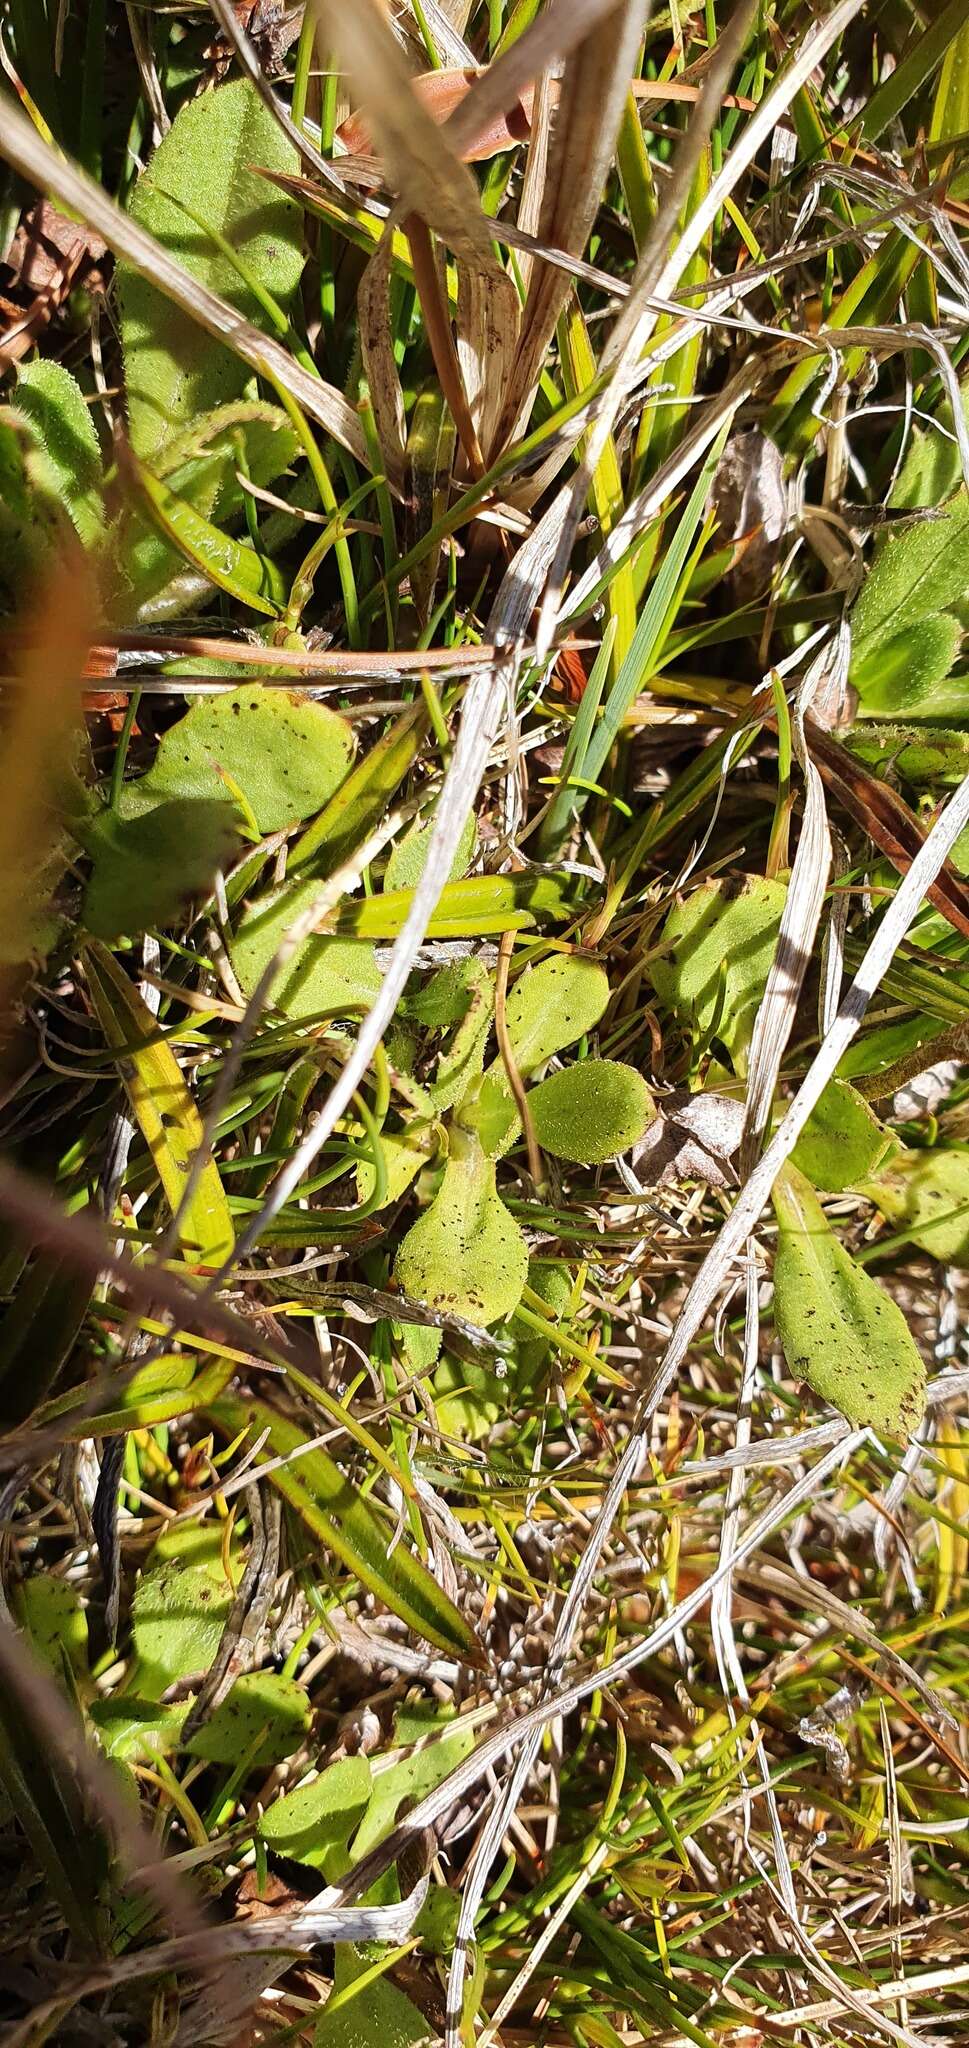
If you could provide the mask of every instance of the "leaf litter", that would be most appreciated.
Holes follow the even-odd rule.
[[[0,1386],[5,1524],[0,1836],[11,1859],[12,2039],[402,2041],[709,2042],[799,2027],[808,2039],[957,2039],[966,1942],[960,1621],[966,1594],[967,937],[965,186],[963,10],[867,17],[861,7],[652,17],[633,0],[313,5],[31,8],[10,0],[0,150],[13,173],[3,245],[0,564],[5,710]],[[46,269],[27,256],[47,219]]]

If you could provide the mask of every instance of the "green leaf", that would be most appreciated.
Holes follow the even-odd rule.
[[[428,937],[462,937],[529,928],[539,919],[565,919],[570,913],[573,884],[569,878],[523,872],[514,874],[477,876],[445,884],[427,928]],[[338,929],[376,939],[394,939],[403,927],[412,905],[413,890],[401,889],[370,897],[346,899],[340,910]]]
[[[237,400],[193,422],[191,428],[168,444],[156,457],[157,471],[177,499],[192,506],[204,518],[217,513],[221,523],[239,519],[245,496],[237,475],[241,468],[254,485],[266,488],[288,470],[301,446],[285,412],[260,400]],[[152,618],[168,615],[210,594],[209,569],[186,568],[184,550],[165,537],[164,525],[131,502],[116,525],[108,565],[115,574],[111,591],[114,608],[122,616]],[[184,664],[191,673],[209,669],[209,665],[193,657]],[[231,665],[211,664],[211,673],[231,671]],[[173,661],[170,672],[177,673],[179,664]]]
[[[484,1328],[511,1313],[518,1303],[527,1273],[527,1249],[521,1231],[496,1192],[495,1167],[474,1134],[455,1127],[452,1133],[452,1148],[438,1196],[402,1241],[395,1263],[395,1278],[408,1295],[435,1308],[446,1309]]]
[[[108,1044],[113,1050],[132,1107],[173,1214],[181,1210],[181,1199],[191,1162],[203,1141],[202,1123],[171,1048],[159,1035],[158,1022],[113,956],[97,941],[93,939],[82,954],[91,1000]],[[216,1164],[210,1157],[201,1168],[191,1197],[181,1217],[179,1236],[184,1257],[218,1267],[234,1248],[234,1236],[229,1209]]]
[[[232,1587],[223,1579],[221,1586],[205,1565],[185,1565],[172,1559],[144,1572],[136,1589],[132,1606],[133,1641],[137,1662],[135,1677],[138,1694],[146,1700],[157,1700],[175,1681],[205,1676],[215,1660],[233,1599]]]
[[[9,407],[0,411],[0,574],[9,596],[19,597],[24,578],[37,575],[62,522],[57,500],[51,489],[52,480],[48,474],[46,487],[39,494],[34,490],[28,467],[28,455],[35,454],[32,431]]]
[[[65,1664],[79,1677],[86,1676],[88,1668],[88,1627],[79,1587],[47,1571],[26,1578],[16,1590],[15,1607],[19,1623],[29,1637],[38,1656],[58,1680],[63,1681]]]
[[[523,1076],[528,1076],[554,1056],[590,1032],[600,1020],[607,1007],[610,993],[607,975],[600,965],[579,955],[554,955],[519,976],[508,995],[505,1011],[506,1023],[516,1065]]]
[[[459,1656],[476,1661],[477,1653],[471,1629],[422,1563],[401,1543],[391,1544],[391,1521],[376,1510],[321,1447],[307,1450],[305,1433],[263,1401],[225,1396],[206,1409],[206,1414],[232,1440],[248,1429],[259,1442],[258,1464],[273,1460],[268,1477],[314,1536],[352,1571],[380,1602],[418,1634]]]
[[[299,691],[274,688],[254,683],[197,700],[187,714],[163,734],[153,766],[139,781],[124,786],[120,808],[127,818],[176,799],[235,801],[237,789],[261,833],[274,833],[316,812],[344,778],[355,747],[352,729],[343,717]]]
[[[426,718],[423,705],[414,705],[402,714],[353,769],[320,814],[292,846],[288,862],[291,873],[313,860],[314,870],[326,875],[333,872],[363,840],[373,823],[384,814],[391,799],[415,759],[425,732]]]
[[[385,891],[414,888],[422,876],[428,855],[434,820],[416,823],[395,845],[388,860],[383,885]],[[477,841],[476,819],[471,815],[466,822],[453,858],[448,878],[452,882],[464,876],[473,859]]]
[[[272,1005],[295,1021],[329,1012],[346,1016],[369,1008],[380,988],[381,977],[372,946],[367,941],[314,935],[298,947],[277,978],[272,993]],[[253,906],[241,922],[230,947],[233,967],[244,991],[249,995],[295,921],[305,912],[320,891],[320,882],[314,880],[289,884]]]
[[[844,1079],[834,1079],[826,1086],[791,1155],[793,1163],[816,1187],[831,1193],[840,1192],[873,1175],[897,1148],[897,1141],[876,1118],[865,1098]]]
[[[494,1014],[494,985],[488,970],[474,958],[442,968],[424,993],[427,1006],[436,998],[443,1006],[450,998],[458,1003],[463,994],[464,1007],[452,1036],[441,1049],[434,1078],[427,1085],[429,1097],[437,1112],[441,1113],[463,1097],[482,1069],[485,1045]]]
[[[399,1200],[424,1166],[433,1158],[438,1142],[434,1124],[415,1116],[398,1132],[381,1131],[380,1136],[387,1187],[380,1208],[387,1208]],[[356,1175],[358,1196],[362,1204],[371,1200],[375,1186],[375,1167],[369,1159],[358,1164]]]
[[[220,1764],[234,1766],[246,1756],[254,1769],[266,1770],[290,1756],[305,1740],[311,1721],[310,1701],[298,1682],[269,1670],[240,1674],[224,1700],[189,1738],[185,1748],[191,1755]]]
[[[288,598],[288,582],[272,560],[256,551],[248,542],[237,540],[207,518],[190,500],[179,497],[169,486],[129,455],[126,470],[138,502],[177,558],[179,554],[198,575],[263,616],[275,619],[282,613]]]
[[[705,1046],[714,1035],[724,1044],[734,1060],[745,1051],[775,951],[787,888],[777,881],[745,876],[738,882],[717,880],[704,883],[670,911],[662,936],[663,955],[649,964],[656,993],[684,1026],[693,1025],[695,1039]]]
[[[299,167],[297,155],[249,81],[237,81],[196,97],[183,106],[135,188],[130,209],[136,220],[159,240],[194,277],[220,295],[248,320],[264,327],[268,320],[258,295],[216,245],[197,227],[184,208],[210,223],[231,244],[251,276],[285,306],[295,292],[303,267],[301,215],[294,203],[259,175],[259,168],[293,174]],[[136,454],[149,461],[164,444],[210,411],[243,395],[252,373],[231,350],[214,341],[143,277],[122,263],[118,271],[130,433]]]
[[[345,1850],[370,1801],[372,1786],[371,1769],[366,1757],[357,1754],[332,1764],[311,1782],[283,1795],[269,1806],[257,1825],[261,1838],[280,1855],[321,1872],[328,1882],[335,1882],[346,1867]]]
[[[906,528],[883,541],[851,615],[853,643],[853,669],[862,660],[869,663],[874,645],[899,635],[906,627],[920,628],[928,617],[957,607],[969,589],[969,499],[963,488],[942,517]]]
[[[538,1145],[558,1158],[589,1164],[601,1163],[629,1149],[641,1138],[657,1112],[643,1077],[628,1064],[591,1058],[553,1074],[530,1091],[527,1101]]]
[[[420,1744],[411,1755],[403,1757],[387,1769],[374,1772],[372,1798],[350,1846],[354,1862],[363,1857],[392,1831],[400,1806],[404,1800],[417,1802],[434,1790],[474,1749],[474,1730],[467,1722],[443,1714],[435,1707],[423,1702],[409,1709],[403,1707],[397,1715],[394,1732],[396,1745]]]
[[[845,1249],[831,1227],[809,1182],[797,1169],[787,1165],[778,1178],[772,1195],[779,1226],[774,1268],[774,1320],[789,1369],[856,1426],[870,1426],[891,1436],[905,1436],[918,1426],[924,1405],[925,1372],[922,1360],[901,1310]]]
[[[373,1967],[365,1957],[345,1943],[337,1946],[333,1993],[316,2022],[313,2038],[314,2048],[421,2048],[421,2044],[430,2044],[438,2038],[438,2030],[386,1975],[378,1975],[354,1991],[355,1980]],[[336,1997],[342,2001],[334,2007]]]
[[[101,453],[90,410],[74,377],[57,362],[38,359],[20,368],[16,390],[16,406],[35,431],[56,494],[65,506],[84,546],[93,547],[104,537]]]
[[[604,705],[602,716],[594,731],[584,758],[582,771],[585,781],[598,782],[628,713],[666,640],[678,588],[703,520],[711,485],[730,428],[723,426],[706,457],[689,499],[664,550],[661,565],[643,606],[629,650]]]
[[[83,844],[93,864],[83,900],[82,923],[93,936],[108,941],[162,927],[176,920],[189,902],[206,894],[217,872],[227,865],[239,843],[238,818],[234,806],[223,798],[197,801],[190,799],[162,802],[144,816],[126,817],[106,807],[83,828]]]
[[[914,95],[931,75],[965,24],[964,0],[949,0],[931,23],[914,42],[888,77],[869,98],[861,121],[861,133],[866,142],[875,141],[898,116]]]
[[[119,1761],[131,1761],[146,1757],[171,1754],[177,1748],[180,1731],[189,1709],[189,1700],[166,1705],[125,1694],[111,1696],[94,1701],[88,1710],[106,1755]]]
[[[873,1201],[897,1231],[935,1259],[960,1267],[969,1266],[969,1146],[953,1145],[924,1150],[904,1150],[880,1171],[858,1179],[857,1188]]]
[[[965,707],[965,685],[958,680],[943,688],[958,653],[962,636],[959,622],[949,613],[931,614],[888,639],[875,641],[869,653],[863,641],[861,656],[851,664],[850,681],[858,693],[860,714],[868,718],[957,717]]]
[[[927,786],[944,788],[957,785],[969,770],[969,732],[928,726],[923,729],[892,724],[866,726],[859,724],[846,737],[846,743],[852,753],[868,765],[879,766],[889,763],[900,779],[922,790]]]

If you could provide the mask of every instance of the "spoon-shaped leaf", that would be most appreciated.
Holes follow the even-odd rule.
[[[789,1164],[775,1183],[773,1198],[779,1226],[774,1272],[774,1322],[791,1372],[858,1426],[870,1426],[891,1436],[905,1436],[918,1426],[924,1404],[925,1368],[901,1310],[851,1257],[833,1231],[808,1180]]]
[[[269,325],[259,288],[286,304],[297,286],[304,263],[300,209],[259,174],[260,168],[288,172],[298,168],[295,152],[249,81],[236,81],[184,104],[134,190],[131,213],[197,278],[257,326]],[[252,373],[240,357],[211,337],[143,277],[123,264],[118,267],[130,432],[136,452],[147,460],[173,436],[216,407],[242,395]],[[252,282],[246,282],[223,249],[196,224],[206,220],[232,248]]]
[[[697,1040],[705,1045],[716,1034],[734,1058],[745,1050],[775,950],[787,889],[777,881],[748,876],[739,883],[713,880],[700,886],[670,911],[663,933],[664,955],[651,963],[652,980],[660,998],[685,1025],[693,1024]]]
[[[872,1177],[897,1148],[897,1142],[879,1121],[863,1096],[845,1080],[833,1079],[824,1090],[792,1154],[794,1165],[818,1188],[834,1194]]]
[[[527,1273],[528,1254],[523,1234],[495,1190],[495,1166],[474,1134],[457,1127],[452,1132],[452,1149],[438,1196],[405,1237],[398,1252],[394,1270],[397,1281],[411,1297],[462,1316],[483,1328],[510,1314],[519,1302]]]

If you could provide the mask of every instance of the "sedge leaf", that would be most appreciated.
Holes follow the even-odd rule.
[[[414,1631],[453,1654],[476,1662],[478,1654],[472,1631],[450,1599],[404,1543],[392,1544],[392,1521],[378,1512],[321,1447],[307,1450],[304,1431],[262,1401],[224,1396],[205,1410],[213,1423],[231,1440],[248,1429],[260,1446],[256,1463],[271,1462],[268,1477],[313,1536],[340,1559],[383,1604]]]
[[[178,1212],[190,1165],[203,1140],[202,1123],[170,1046],[159,1035],[158,1022],[107,948],[92,940],[82,955],[91,998],[107,1043],[114,1051],[131,1105],[173,1213]],[[192,1261],[219,1266],[232,1251],[235,1240],[228,1206],[215,1161],[206,1159],[180,1221],[179,1238],[183,1256]]]

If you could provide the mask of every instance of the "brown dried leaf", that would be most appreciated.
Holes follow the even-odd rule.
[[[613,150],[624,99],[642,35],[646,11],[645,0],[629,0],[627,5],[612,10],[606,26],[599,20],[566,62],[550,155],[549,170],[540,222],[540,239],[578,255],[584,248],[594,219]],[[497,447],[512,439],[527,416],[555,324],[572,286],[566,275],[544,264],[533,275],[525,308],[520,342],[502,408]],[[470,122],[475,102],[471,94],[447,128],[454,133],[460,116]],[[553,22],[563,10],[555,9],[548,19]]]
[[[492,227],[483,213],[475,179],[456,154],[415,88],[404,58],[378,0],[355,0],[351,7],[342,0],[313,0],[316,12],[366,114],[366,123],[386,168],[388,179],[408,211],[418,213],[460,258],[494,267],[491,245]]]

